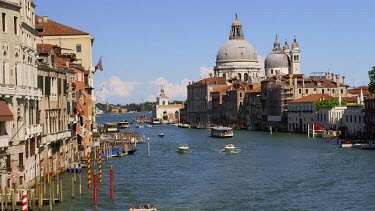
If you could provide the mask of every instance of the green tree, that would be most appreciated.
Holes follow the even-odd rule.
[[[368,75],[369,75],[370,82],[368,86],[368,89],[370,93],[374,93],[375,89],[375,65],[374,67],[373,65],[372,70],[368,71]]]

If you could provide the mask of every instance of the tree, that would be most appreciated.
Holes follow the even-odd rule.
[[[370,93],[374,93],[375,89],[375,65],[374,67],[373,65],[372,70],[368,71],[368,75],[369,75],[370,82],[368,86],[368,89]]]

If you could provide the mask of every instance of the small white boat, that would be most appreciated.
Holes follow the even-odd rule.
[[[233,135],[233,129],[230,127],[225,127],[219,126],[217,127],[211,127],[211,135],[212,137],[227,138],[233,137],[234,133]]]
[[[189,146],[186,144],[179,144],[177,150],[179,151],[177,152],[184,153],[188,153],[189,149]]]
[[[153,126],[150,124],[148,124],[147,127],[151,128]]]
[[[353,146],[353,142],[349,140],[346,140],[342,142],[341,141],[340,146],[342,148],[351,148]]]
[[[135,126],[138,128],[143,128],[145,127],[141,124],[139,123]]]
[[[230,153],[234,152],[236,148],[232,143],[228,143],[230,144],[226,144],[224,147],[225,152]]]
[[[164,134],[163,133],[159,133],[158,136],[160,137],[164,137]]]

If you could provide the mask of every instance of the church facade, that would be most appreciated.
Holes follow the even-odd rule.
[[[153,109],[152,114],[153,118],[157,118],[162,120],[162,123],[178,123],[180,119],[180,109],[184,108],[183,104],[169,104],[169,99],[165,93],[163,88],[161,88],[159,96],[157,98],[157,102]]]

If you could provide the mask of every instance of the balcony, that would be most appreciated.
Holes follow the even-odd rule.
[[[60,131],[55,133],[47,134],[46,139],[46,143],[48,144],[56,141],[59,140],[66,138],[70,138],[71,136],[71,132],[70,130],[66,130],[64,131]]]
[[[32,137],[32,136],[39,135],[42,133],[42,125],[40,124],[36,124],[32,125],[29,125],[25,126],[25,138],[24,138],[25,140]]]
[[[0,137],[0,148],[7,147],[9,147],[9,142],[11,138],[9,137],[11,136],[3,135],[1,136]]]
[[[10,84],[1,84],[0,87],[0,96],[10,97],[11,96],[16,96],[29,98],[33,99],[38,98],[42,98],[42,93],[41,89],[36,88],[32,87],[22,86],[18,86]]]

